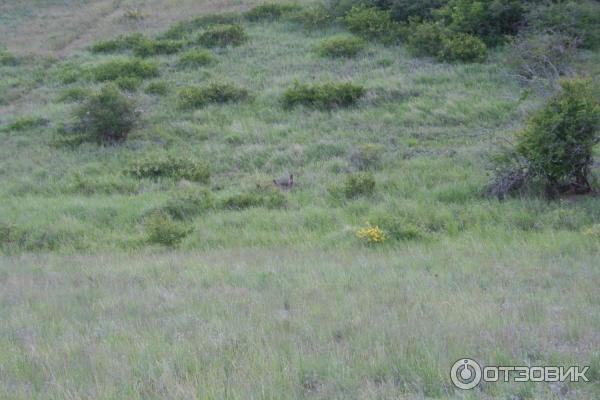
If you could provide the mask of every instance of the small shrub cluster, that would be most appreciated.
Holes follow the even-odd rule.
[[[180,191],[171,198],[162,206],[157,210],[168,215],[176,220],[188,220],[193,218],[205,211],[215,206],[214,197],[208,189],[203,188],[201,189],[189,188]]]
[[[245,18],[250,21],[255,22],[267,20],[273,21],[287,14],[300,10],[302,8],[296,4],[265,3],[254,7],[247,11],[244,15]]]
[[[173,220],[173,218],[167,214],[159,211],[155,211],[144,218],[144,226],[148,242],[151,243],[171,247],[179,245],[192,231],[192,229],[184,225]]]
[[[307,30],[313,30],[323,28],[329,26],[333,21],[333,17],[327,8],[321,4],[316,4],[293,12],[288,15],[288,20],[294,23],[302,25]]]
[[[119,142],[125,139],[134,126],[137,118],[134,104],[113,85],[107,85],[101,89],[101,91],[90,96],[86,100],[82,105],[75,109],[74,115],[78,120],[77,129],[81,132],[85,134],[88,138],[100,143],[112,143]]]
[[[74,88],[69,88],[62,91],[58,94],[57,100],[61,102],[79,102],[85,100],[91,93],[89,89],[82,87],[72,87]]]
[[[95,81],[112,81],[126,77],[131,78],[146,79],[155,77],[159,75],[159,69],[157,64],[153,62],[136,59],[123,59],[106,62],[95,67],[92,71]]]
[[[370,173],[357,173],[353,174],[349,174],[346,178],[343,184],[342,191],[345,198],[350,199],[354,199],[358,197],[365,196],[372,196],[375,192],[375,188],[376,184],[374,176]]]
[[[18,65],[19,61],[18,61],[17,57],[7,51],[4,51],[0,50],[0,66],[14,66]]]
[[[227,83],[213,83],[203,87],[189,87],[180,90],[178,96],[180,107],[189,109],[192,108],[200,108],[212,103],[219,103],[238,102],[247,99],[249,95],[247,90]]]
[[[198,36],[196,42],[202,46],[211,47],[216,47],[239,46],[246,42],[248,40],[248,36],[242,27],[242,26],[234,24],[216,24],[208,27]]]
[[[124,76],[126,77],[121,77],[115,80],[114,82],[121,90],[129,92],[136,92],[141,85],[142,83],[141,79],[140,79],[136,77],[130,77]]]
[[[48,125],[49,121],[46,119],[41,117],[26,116],[18,118],[13,122],[7,126],[6,130],[11,131],[24,131],[32,129],[39,127]]]
[[[469,62],[480,63],[486,60],[487,52],[487,48],[484,42],[476,36],[464,33],[458,33],[443,40],[443,46],[436,56],[438,60],[448,62]]]
[[[153,81],[149,83],[148,84],[145,89],[145,93],[152,95],[159,95],[157,96],[166,95],[169,91],[169,85],[167,82],[163,81]]]
[[[345,15],[343,20],[348,30],[362,37],[373,40],[378,40],[389,43],[397,40],[398,36],[399,28],[398,24],[393,21],[391,17],[391,12],[382,10],[375,7],[361,6],[355,6]]]
[[[180,22],[170,27],[166,32],[161,35],[161,38],[166,39],[183,39],[185,38],[195,31],[206,28],[212,25],[233,24],[239,23],[242,19],[240,14],[232,12],[227,13],[205,14],[188,21]]]
[[[141,33],[135,33],[133,34],[120,36],[114,39],[105,40],[94,43],[89,50],[95,53],[107,53],[118,52],[132,49],[141,43],[147,40]]]
[[[215,60],[211,52],[203,49],[193,49],[186,52],[181,55],[178,61],[178,66],[186,68],[196,68],[208,65],[214,62]]]
[[[180,179],[185,179],[194,182],[205,183],[209,183],[210,179],[210,169],[207,163],[188,157],[161,153],[157,154],[152,154],[141,159],[134,161],[127,172],[137,178],[146,178],[157,179],[161,178]]]
[[[351,83],[329,83],[312,85],[296,83],[286,90],[283,95],[283,102],[286,107],[293,107],[299,105],[303,105],[320,109],[330,109],[338,107],[347,107],[356,103],[365,93],[365,89],[361,86],[355,85]]]
[[[275,188],[270,187],[266,188],[259,188],[249,191],[232,195],[224,199],[221,203],[221,209],[240,210],[255,207],[263,207],[271,209],[284,208],[287,203],[285,196],[278,190]]]
[[[384,243],[387,239],[385,232],[376,225],[367,224],[365,228],[358,229],[356,232],[356,236],[360,239],[368,244],[372,245]]]
[[[369,143],[360,146],[357,150],[352,153],[350,160],[352,165],[357,169],[361,171],[365,171],[370,170],[377,169],[381,167],[381,156],[383,152],[383,147],[377,144]]]
[[[354,57],[366,47],[366,42],[360,38],[344,36],[335,36],[321,42],[318,48],[318,53],[323,56],[328,57]]]

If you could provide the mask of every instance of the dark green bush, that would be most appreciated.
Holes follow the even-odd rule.
[[[454,62],[458,61],[463,62],[469,62],[480,63],[485,60],[487,53],[487,48],[484,42],[477,37],[469,34],[459,33],[444,39],[442,49],[438,52],[437,57],[438,60],[448,62]]]
[[[165,33],[161,35],[161,38],[166,39],[182,39],[188,36],[195,31],[206,28],[212,25],[223,24],[238,24],[242,19],[240,14],[232,12],[228,13],[206,14],[197,17],[189,21],[179,22],[168,29]]]
[[[532,7],[527,16],[527,21],[530,29],[541,33],[549,31],[555,33],[560,33],[576,39],[581,46],[590,49],[597,48],[600,44],[600,4],[596,1],[583,0],[575,1],[566,1],[548,2]]]
[[[396,21],[405,22],[410,19],[421,20],[429,20],[433,17],[433,12],[446,4],[448,0],[390,0],[384,3],[390,10],[392,18]]]
[[[323,40],[318,47],[318,51],[322,56],[331,57],[353,57],[363,50],[366,46],[365,41],[359,38],[343,36],[336,36]]]
[[[144,218],[144,226],[147,237],[149,243],[162,245],[171,247],[179,245],[183,239],[191,233],[192,229],[184,225],[173,220],[173,218],[167,214],[159,211],[155,211]]]
[[[333,17],[325,6],[321,4],[316,4],[290,13],[288,16],[289,20],[294,23],[300,24],[307,30],[311,30],[323,28],[329,26],[333,21]]]
[[[157,64],[152,62],[135,59],[124,59],[106,62],[95,67],[92,72],[96,81],[110,81],[125,77],[144,79],[155,77],[159,75],[159,69]]]
[[[9,131],[24,131],[48,125],[49,121],[47,119],[40,117],[24,116],[26,117],[20,117],[18,118],[6,128]]]
[[[296,4],[265,3],[254,7],[246,12],[244,16],[247,20],[255,22],[259,21],[270,20],[275,20],[287,14],[300,10],[302,7]]]
[[[75,109],[74,115],[78,120],[78,129],[92,140],[102,143],[110,143],[119,142],[125,139],[134,126],[137,118],[134,104],[113,85],[107,85],[101,89],[101,91],[88,97],[82,105]]]
[[[248,98],[248,92],[246,89],[240,88],[228,83],[213,83],[203,87],[190,87],[181,89],[178,94],[180,108],[198,108],[203,107],[211,103],[218,103],[237,102],[242,101]]]
[[[377,144],[370,143],[359,146],[352,154],[350,159],[353,166],[359,170],[364,171],[380,168],[382,162],[381,158],[383,151],[383,146]]]
[[[180,179],[184,179],[195,182],[204,183],[209,183],[210,179],[210,169],[207,163],[188,157],[161,153],[159,154],[152,154],[133,162],[128,171],[132,175],[138,178],[146,178],[157,179],[161,178]]]
[[[330,83],[311,85],[296,83],[284,92],[283,98],[283,102],[286,107],[293,107],[299,105],[303,105],[320,109],[330,109],[338,107],[346,107],[354,104],[365,94],[365,89],[361,86],[355,85],[351,83]]]
[[[599,139],[600,117],[600,105],[594,92],[591,80],[577,79],[563,81],[561,85],[562,91],[550,99],[545,107],[537,112],[529,121],[526,128],[520,133],[517,150],[528,161],[533,173],[545,179],[550,190],[559,191],[566,189],[573,189],[579,192],[587,192],[591,190],[591,186],[589,182],[590,167],[592,163],[593,148]]]
[[[133,47],[133,51],[134,55],[141,57],[150,57],[163,54],[170,55],[178,52],[184,47],[186,43],[181,40],[164,40],[144,39],[136,43]]]
[[[210,47],[240,46],[248,40],[248,36],[242,27],[243,26],[232,24],[219,24],[210,26],[203,31],[197,38],[197,43],[203,46]]]
[[[407,45],[412,54],[419,56],[436,56],[442,51],[445,39],[452,33],[440,23],[436,22],[427,22],[421,23],[412,21],[409,25],[407,41]]]
[[[97,53],[105,53],[118,52],[132,49],[139,44],[147,40],[141,33],[135,33],[133,34],[120,36],[114,39],[104,40],[96,43],[91,46],[90,51]]]
[[[344,196],[348,199],[353,199],[362,196],[369,196],[374,194],[375,190],[376,183],[374,177],[371,173],[355,173],[347,176],[343,185],[342,189]]]
[[[221,208],[225,209],[238,210],[254,207],[263,207],[271,209],[284,208],[288,202],[285,197],[280,191],[275,188],[267,187],[269,188],[262,188],[232,195],[228,197],[221,202]]]
[[[182,54],[178,61],[178,65],[182,67],[189,68],[196,68],[208,65],[214,62],[215,60],[211,52],[204,49],[192,49]]]
[[[399,38],[399,25],[392,20],[390,12],[379,9],[375,7],[359,6],[355,6],[344,16],[343,20],[349,31],[367,39],[374,40],[378,40],[387,43],[396,42]]]
[[[166,95],[169,91],[169,85],[167,82],[163,81],[152,81],[147,85],[145,89],[145,93],[153,95]]]
[[[210,208],[214,208],[214,197],[210,191],[204,188],[200,189],[189,188],[181,191],[176,194],[171,198],[162,206],[158,210],[167,214],[174,219],[179,220],[188,220],[193,218]]]

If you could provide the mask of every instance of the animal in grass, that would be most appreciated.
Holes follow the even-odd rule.
[[[291,174],[287,177],[283,177],[278,179],[274,179],[273,182],[274,183],[276,187],[286,190],[291,189],[294,185],[294,179],[293,174]]]

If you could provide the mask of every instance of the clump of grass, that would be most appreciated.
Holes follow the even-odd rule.
[[[199,36],[196,41],[200,45],[208,47],[216,47],[239,46],[246,42],[248,40],[248,36],[241,25],[234,24],[218,24],[207,27]]]
[[[13,122],[7,126],[6,130],[11,131],[24,131],[32,129],[39,127],[45,126],[50,122],[46,119],[41,117],[31,116],[18,117],[14,122]]]
[[[258,188],[250,191],[234,194],[226,198],[221,202],[220,207],[224,209],[235,210],[240,210],[255,207],[263,207],[271,209],[284,208],[288,202],[285,197],[278,189],[269,187],[270,188]]]
[[[137,115],[133,102],[121,93],[116,86],[110,84],[102,88],[100,92],[89,96],[85,102],[75,110],[74,114],[78,121],[77,129],[93,140],[100,143],[113,143],[125,140],[128,134],[133,128],[137,119]]]
[[[190,157],[173,155],[171,154],[158,153],[149,155],[145,157],[134,161],[129,168],[127,172],[137,178],[146,178],[157,179],[161,178],[178,179],[184,179],[195,182],[204,183],[209,183],[210,179],[210,168],[207,163]]]
[[[184,225],[173,220],[171,216],[163,212],[155,211],[148,215],[144,220],[144,227],[147,238],[147,242],[161,245],[171,247],[179,245],[183,239],[191,233],[192,229]]]
[[[211,52],[203,49],[192,49],[182,54],[178,61],[178,66],[186,68],[196,68],[208,65],[214,62],[215,60]]]
[[[375,193],[375,189],[376,183],[374,177],[371,173],[356,173],[354,174],[349,174],[346,178],[343,184],[342,191],[344,195],[347,199],[353,199],[362,196],[370,196]]]
[[[347,107],[356,103],[365,94],[365,89],[361,86],[355,85],[351,83],[330,83],[311,85],[296,82],[294,85],[286,90],[283,95],[283,102],[285,106],[289,108],[299,105],[303,105],[320,109],[330,109],[338,107]]]
[[[19,61],[17,57],[7,51],[1,51],[0,49],[0,66],[15,66],[19,64]]]
[[[285,15],[302,9],[302,7],[296,4],[265,3],[254,7],[245,13],[244,16],[247,20],[255,22],[267,20],[273,21]]]
[[[157,64],[153,62],[136,59],[123,59],[106,62],[93,68],[92,73],[96,81],[107,81],[116,80],[120,78],[126,77],[142,79],[146,79],[155,77],[159,75],[159,68]]]
[[[125,76],[126,77],[121,77],[115,80],[115,84],[122,90],[130,92],[136,92],[141,85],[142,82],[140,78],[135,77],[131,77]]]
[[[69,88],[61,91],[56,99],[61,102],[78,102],[84,100],[91,95],[91,91],[89,89],[82,87],[72,87],[74,88]]]
[[[147,85],[145,89],[145,93],[153,95],[160,95],[158,96],[166,95],[169,91],[169,86],[167,82],[163,81],[152,81]]]
[[[349,31],[360,36],[370,40],[376,40],[388,43],[396,41],[399,35],[399,26],[392,18],[389,10],[381,10],[375,7],[370,7],[364,5],[355,6],[344,16],[343,20]]]
[[[374,169],[379,169],[381,166],[381,156],[383,151],[383,147],[381,145],[370,143],[359,146],[352,154],[350,160],[352,165],[360,171],[364,171]]]
[[[240,88],[228,83],[213,83],[203,87],[189,87],[180,90],[178,95],[180,107],[189,109],[203,107],[211,103],[220,103],[237,102],[242,101],[248,98],[248,92],[246,89]]]
[[[222,24],[234,24],[238,23],[243,19],[239,13],[231,12],[226,13],[205,14],[188,21],[180,22],[170,27],[166,32],[161,35],[161,38],[166,39],[181,39],[185,38],[193,32],[213,25]]]
[[[214,196],[208,189],[204,188],[201,189],[191,188],[180,191],[172,197],[162,206],[158,208],[158,210],[167,214],[175,220],[188,220],[195,217],[208,209],[213,208],[214,204]]]
[[[319,45],[317,49],[319,54],[326,57],[354,57],[366,47],[366,42],[360,38],[344,36],[336,36],[324,40]]]
[[[130,49],[132,49],[139,44],[147,40],[141,33],[132,33],[134,34],[120,36],[114,39],[105,40],[94,43],[89,50],[95,53],[107,53],[123,51]]]
[[[286,18],[290,21],[302,25],[307,30],[313,30],[323,28],[329,26],[333,21],[333,17],[328,10],[323,4],[316,4],[290,13]]]
[[[133,47],[133,51],[134,55],[141,57],[150,57],[163,54],[167,55],[177,53],[185,46],[186,42],[181,40],[166,40],[144,39],[137,43]]]

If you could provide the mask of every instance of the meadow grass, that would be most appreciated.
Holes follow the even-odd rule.
[[[489,179],[490,158],[543,100],[524,91],[503,67],[504,49],[495,50],[487,63],[450,65],[413,57],[404,47],[370,43],[352,58],[326,58],[316,50],[326,40],[348,34],[336,24],[308,31],[284,18],[255,22],[238,19],[249,39],[239,46],[210,50],[215,62],[181,68],[182,54],[195,48],[193,43],[179,54],[158,54],[143,61],[157,66],[160,80],[149,80],[132,97],[140,120],[119,146],[65,145],[60,134],[75,123],[71,110],[104,85],[93,78],[97,67],[124,60],[123,56],[89,52],[92,43],[126,33],[160,34],[195,10],[242,11],[259,2],[185,2],[166,5],[162,15],[150,13],[157,0],[141,6],[142,21],[121,20],[122,8],[99,0],[89,9],[69,1],[32,8],[20,3],[8,7],[0,17],[10,51],[19,62],[0,64],[0,254],[0,398],[30,399],[273,398],[373,399],[454,398],[553,398],[549,385],[488,385],[472,393],[454,393],[447,374],[453,361],[469,355],[489,364],[585,364],[600,369],[600,317],[597,294],[600,241],[593,228],[600,223],[600,205],[597,198],[551,201],[533,196],[498,201],[481,195]],[[174,250],[150,243],[145,221],[152,210],[163,210],[177,202],[183,190],[211,191],[214,202],[180,221],[186,233]],[[351,107],[322,110],[303,106],[285,108],[284,92],[297,81],[311,86],[343,81],[364,87],[366,92]],[[32,39],[32,51],[38,52],[37,33],[8,22],[42,19],[70,3],[72,12],[56,18],[91,23],[92,15],[114,15],[89,26],[49,24],[54,36],[66,31],[67,45],[51,35],[54,51],[50,56],[14,52],[23,35]],[[193,182],[176,174],[154,177],[131,175],[131,166],[155,156],[183,157],[210,170],[210,177]],[[198,108],[182,108],[177,97],[184,88],[205,87],[208,83],[243,88],[251,95],[242,102],[208,103]],[[371,194],[343,196],[347,178],[367,168],[375,181]],[[357,237],[356,231],[372,224],[383,228],[388,240],[371,246]],[[571,398],[595,398],[600,392],[599,381],[567,387]],[[270,198],[272,179],[294,173],[295,187]],[[582,52],[577,69],[598,73],[598,52]],[[355,159],[366,148],[377,149],[377,161],[369,168]],[[203,27],[187,23],[185,33],[197,38]]]

